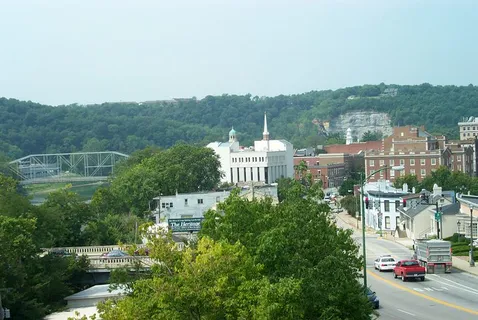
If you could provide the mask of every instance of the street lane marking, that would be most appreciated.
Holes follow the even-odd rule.
[[[450,286],[467,291],[471,293],[478,294],[478,290],[467,286],[454,281],[438,275],[432,274],[433,275],[428,275],[435,278],[439,278],[442,280],[450,282],[456,285],[456,286],[451,285],[443,282],[441,282],[435,279],[434,281]],[[458,286],[460,287],[455,287]],[[463,288],[458,288],[461,287]]]
[[[434,279],[435,280],[432,280],[437,282],[453,288],[463,290],[463,291],[477,295],[478,295],[478,292],[476,291],[472,291],[475,289],[467,289],[454,285]]]
[[[415,287],[412,289],[418,292],[424,292],[425,290],[428,291],[449,291],[449,289],[445,287],[440,288],[432,287],[426,287],[422,289],[422,288]]]
[[[415,295],[434,302],[439,304],[453,308],[461,311],[469,313],[474,315],[478,315],[478,311],[477,311],[470,309],[454,304],[435,298],[431,297],[427,295],[408,288],[393,281],[384,278],[374,273],[367,273],[369,274],[378,280],[380,280],[390,285],[408,292]]]
[[[415,314],[408,312],[404,310],[396,308],[398,309],[396,310],[402,312],[411,316],[415,316]]]

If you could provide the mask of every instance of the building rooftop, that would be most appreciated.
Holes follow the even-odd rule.
[[[460,203],[458,202],[456,203],[455,203],[443,206],[441,209],[442,214],[447,215],[454,215],[460,213]]]
[[[366,142],[352,143],[347,145],[345,144],[338,144],[328,145],[324,146],[324,150],[328,153],[343,153],[356,154],[364,151],[373,150],[382,150],[383,146],[382,141],[370,141]]]
[[[373,197],[388,197],[386,198],[395,197],[400,198],[409,194],[400,190],[379,191],[376,190],[370,190],[366,192]]]
[[[120,289],[110,290],[108,283],[104,285],[96,285],[87,289],[66,297],[65,300],[69,301],[72,300],[89,299],[106,298],[115,297],[126,294],[126,290]]]
[[[408,216],[412,218],[414,217],[428,208],[432,206],[433,205],[427,204],[420,204],[420,203],[415,206],[407,209],[403,208],[403,206],[400,206],[398,209],[399,212],[403,213]]]
[[[457,200],[463,202],[468,205],[472,205],[476,207],[478,210],[478,196],[472,195],[457,195]]]
[[[478,117],[474,117],[472,116],[468,118],[463,118],[461,122],[458,123],[458,125],[470,123],[477,123],[478,121]]]

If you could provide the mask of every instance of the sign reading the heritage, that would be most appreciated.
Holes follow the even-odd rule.
[[[168,221],[169,227],[172,231],[173,232],[184,232],[199,231],[201,227],[201,223],[203,220],[203,218],[189,218],[185,219],[169,219]]]

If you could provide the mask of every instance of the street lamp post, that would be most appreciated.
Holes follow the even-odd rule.
[[[437,200],[436,204],[435,217],[437,232],[437,239],[440,239],[440,218],[441,214],[439,210],[439,205]]]
[[[361,171],[361,183],[360,198],[361,196],[360,205],[361,210],[362,230],[362,238],[363,260],[363,271],[364,283],[364,287],[367,288],[367,274],[366,245],[366,241],[365,224],[364,213],[365,213],[363,200],[364,190],[364,186],[368,179],[374,175],[385,170],[391,169],[395,171],[400,171],[404,170],[404,166],[394,166],[392,167],[386,166],[372,172],[363,180],[363,174]]]
[[[473,211],[474,207],[472,206],[470,206],[470,259],[469,264],[470,262],[470,267],[474,267],[475,266],[474,255],[473,236]]]

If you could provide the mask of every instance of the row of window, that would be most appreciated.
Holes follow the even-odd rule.
[[[420,175],[423,177],[426,176],[426,171],[425,169],[421,169],[420,171]],[[410,169],[410,174],[412,175],[416,175],[416,173],[415,169]]]
[[[430,160],[430,164],[432,165],[436,165],[437,163],[437,159],[435,158],[431,158]],[[428,159],[421,158],[420,160],[420,164],[421,166],[425,166],[426,164],[426,160]],[[414,166],[412,165],[416,165],[416,159],[409,159],[409,165]],[[371,167],[375,166],[375,160],[369,160],[369,166]],[[395,160],[394,159],[390,159],[389,161],[389,165],[392,166],[396,165],[395,164]],[[385,164],[385,160],[379,160],[379,164],[380,166],[384,166]],[[405,165],[405,159],[400,159],[399,162],[400,165]],[[461,157],[460,159],[459,157],[457,161],[461,161]]]
[[[470,137],[471,135],[469,132],[467,133],[466,133],[461,134],[465,137],[466,136]],[[473,131],[472,136],[476,136],[476,133],[474,132]]]
[[[285,161],[285,156],[271,156],[269,157],[233,157],[232,160],[233,163],[255,162],[266,162],[269,160],[273,162]],[[308,161],[307,164],[308,166]]]
[[[463,131],[470,130],[470,127],[462,127],[463,129]],[[472,127],[472,130],[476,130],[476,127]]]
[[[420,169],[420,175],[423,177],[425,177],[427,173],[427,170],[425,169]],[[398,171],[398,175],[401,176],[405,176],[407,173],[405,170],[401,170],[403,171]],[[414,169],[410,169],[408,173],[410,174],[415,175],[417,175],[417,171]],[[395,177],[395,171],[393,170],[391,170],[390,175],[390,177]],[[384,176],[384,171],[381,171],[380,174],[380,178],[383,178]],[[431,169],[431,173],[432,172],[436,171],[436,169]],[[457,170],[461,170],[461,165],[460,167],[459,165]]]
[[[173,202],[165,203],[164,201],[162,204],[162,208],[173,208]],[[197,199],[197,203],[199,204],[203,204],[204,203],[203,199]],[[184,199],[184,205],[187,206],[188,206],[188,199]],[[220,197],[216,197],[216,202],[219,202]]]
[[[391,219],[390,216],[385,216],[385,224],[384,228],[387,229],[391,229],[390,220]],[[400,222],[400,218],[398,215],[396,218],[396,226],[398,226]]]
[[[320,162],[319,161],[315,161],[315,164],[312,165],[317,166],[321,165],[320,164]],[[310,161],[307,160],[306,163],[306,164],[309,168],[310,164]]]
[[[267,157],[233,157],[232,160],[233,163],[253,162],[263,162],[267,161]],[[252,162],[251,160],[252,158]]]

